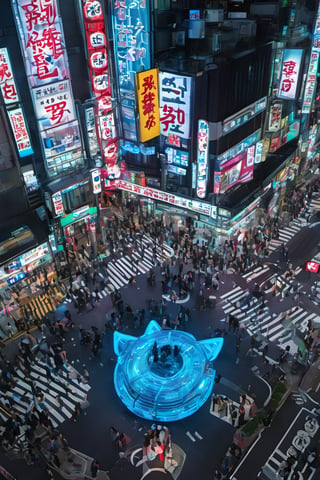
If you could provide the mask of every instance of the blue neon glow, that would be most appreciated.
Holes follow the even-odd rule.
[[[152,320],[141,337],[136,337],[118,332],[114,332],[114,350],[118,358],[114,373],[114,382],[116,393],[131,412],[140,417],[150,420],[155,420],[163,422],[180,420],[194,413],[204,404],[211,394],[214,382],[215,371],[212,367],[212,362],[218,355],[222,348],[223,338],[215,338],[198,341],[189,333],[177,330],[162,330],[159,324]]]

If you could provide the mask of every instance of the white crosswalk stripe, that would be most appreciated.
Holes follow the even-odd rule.
[[[15,384],[10,390],[1,396],[0,401],[3,405],[6,405],[6,397],[8,398],[13,408],[22,414],[26,414],[35,400],[32,390],[32,383],[39,388],[43,393],[45,406],[48,410],[50,419],[55,428],[66,420],[71,418],[74,410],[77,403],[83,403],[87,401],[87,394],[91,387],[87,384],[82,383],[78,381],[79,375],[77,371],[71,366],[67,366],[68,372],[64,371],[57,374],[51,371],[51,379],[47,374],[44,362],[37,357],[31,367],[29,379],[27,379],[25,373],[19,368],[16,369]],[[60,401],[56,400],[59,395]]]
[[[299,226],[293,224],[289,226],[284,228],[280,228],[279,231],[279,237],[276,239],[271,239],[267,247],[270,253],[276,249],[284,243],[286,244],[288,242],[301,230],[302,226],[301,225]]]
[[[145,234],[142,238],[137,238],[135,242],[128,243],[132,248],[132,253],[129,255],[125,255],[118,259],[113,259],[109,261],[107,266],[108,282],[116,290],[128,284],[130,280],[133,276],[147,273],[150,269],[154,267],[154,255],[153,248],[155,247],[155,256],[157,261],[161,261],[163,259],[173,255],[173,251],[169,245],[163,243],[163,248],[158,244],[155,243],[149,235]],[[102,292],[103,297],[106,294],[110,293],[108,288]],[[141,249],[142,244],[144,248],[143,255]]]

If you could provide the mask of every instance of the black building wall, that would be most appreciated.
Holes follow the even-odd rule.
[[[234,53],[231,58],[221,59],[221,64],[203,74],[200,78],[198,91],[203,99],[199,105],[199,118],[207,119],[210,122],[219,122],[234,114],[262,97],[267,95],[270,79],[272,56],[272,46],[271,43],[257,48],[253,51],[238,53]]]

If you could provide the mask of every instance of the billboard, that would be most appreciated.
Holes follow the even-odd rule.
[[[59,126],[65,123],[72,122],[76,117],[72,95],[69,81],[67,80],[61,82],[55,83],[49,86],[38,87],[32,90],[32,94],[36,113],[38,120],[38,125],[40,130],[43,130]]]
[[[135,74],[141,71],[150,69],[150,20],[149,1],[116,0],[112,0],[112,12],[114,39],[115,59],[118,77],[118,82],[121,93],[127,93],[134,92],[135,88]]]
[[[101,193],[101,173],[98,169],[91,172],[91,176],[93,192],[94,194],[98,194]]]
[[[65,42],[56,0],[47,0],[43,1],[37,0],[13,0],[20,37],[29,82],[32,87],[45,85],[60,80],[69,78],[68,68],[66,58]]]
[[[244,183],[252,180],[253,176],[254,166],[251,159],[247,160],[247,152],[244,152],[239,155],[228,162],[224,165],[223,170],[214,172],[214,193],[217,194],[223,193],[232,187],[239,183]]]
[[[0,48],[0,85],[3,98],[4,102],[6,106],[15,103],[19,102],[19,98],[14,80],[13,73],[9,57],[8,52],[6,48]]]
[[[303,114],[309,114],[313,100],[314,95],[317,81],[317,76],[319,57],[319,52],[312,50],[309,64],[307,76],[305,86],[304,96],[303,100],[302,111]]]
[[[208,162],[209,142],[209,125],[207,121],[203,120],[199,120],[198,123],[197,153],[197,196],[200,198],[205,198],[206,194],[207,184]]]
[[[160,88],[160,112],[161,134],[167,137],[173,134],[186,139],[190,137],[190,116],[191,98],[192,78],[178,75],[172,73],[160,72],[159,74]]]
[[[158,77],[158,69],[151,69],[136,74],[137,96],[139,116],[139,122],[140,128],[139,130],[141,142],[146,142],[159,136],[160,134],[159,98]]]
[[[189,164],[189,153],[187,152],[169,147],[165,149],[166,159],[167,163],[177,165],[177,166],[187,168]]]
[[[279,90],[278,97],[283,99],[290,100],[295,99],[297,94],[297,87],[298,83],[303,51],[302,49],[285,49],[283,56],[281,73]]]
[[[275,102],[277,103],[273,103],[270,107],[269,117],[268,130],[272,132],[278,131],[280,129],[281,125],[282,107],[282,103],[280,102]]]
[[[33,152],[27,128],[24,117],[23,111],[21,107],[14,109],[7,112],[14,136],[19,155],[20,157],[24,157],[32,154]]]

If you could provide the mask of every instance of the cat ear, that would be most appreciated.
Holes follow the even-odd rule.
[[[161,326],[155,320],[151,320],[148,324],[144,333],[144,335],[151,335],[154,333],[158,332],[162,330]]]
[[[113,336],[114,350],[114,351],[117,356],[121,356],[123,354],[122,353],[126,351],[129,344],[136,341],[137,337],[129,335],[116,331],[115,331]]]
[[[199,341],[198,342],[198,343],[202,348],[208,360],[211,361],[215,360],[220,352],[222,348],[224,342],[224,338],[213,338],[211,339],[207,339]]]

